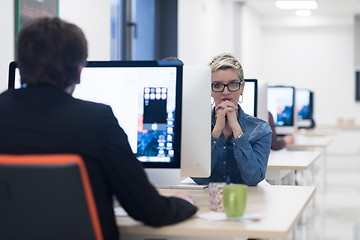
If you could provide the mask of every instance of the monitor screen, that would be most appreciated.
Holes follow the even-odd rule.
[[[257,96],[258,90],[258,84],[257,79],[245,79],[245,85],[243,93],[243,99],[241,104],[240,105],[243,111],[248,114],[252,116],[257,117],[257,104],[258,94]]]
[[[268,102],[268,109],[271,113],[273,115],[274,121],[275,126],[294,126],[295,121],[294,120],[294,115],[295,107],[294,109],[295,99],[295,88],[290,86],[268,86],[268,97],[267,95]]]
[[[296,89],[296,104],[297,114],[298,120],[307,120],[312,119],[313,103],[313,94],[310,90],[304,89]]]
[[[111,106],[114,113],[120,125],[126,133],[131,147],[138,160],[142,162],[145,168],[180,168],[181,121],[182,81],[182,74],[183,62],[176,60],[161,61],[105,61],[101,62],[89,61],[86,67],[82,68],[81,83],[76,86],[73,97],[94,102],[104,103]],[[15,63],[11,63],[9,75],[9,87],[21,88],[20,75]]]

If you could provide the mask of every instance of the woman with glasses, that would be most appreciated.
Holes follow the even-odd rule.
[[[192,178],[197,184],[207,184],[210,182],[228,182],[245,184],[252,186],[256,185],[265,178],[265,173],[271,144],[272,134],[270,126],[267,122],[249,115],[244,112],[241,108],[242,96],[245,85],[243,70],[241,65],[237,59],[230,54],[221,54],[214,57],[210,64],[212,72],[211,86],[212,90],[212,96],[214,100],[214,106],[212,114],[212,148],[212,167],[211,176],[207,178]]]

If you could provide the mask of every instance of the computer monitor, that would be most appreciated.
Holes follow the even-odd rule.
[[[245,85],[243,93],[243,99],[240,105],[242,109],[245,113],[255,117],[257,117],[257,109],[258,103],[257,105],[258,99],[258,83],[257,79],[245,79]]]
[[[268,109],[271,113],[273,115],[276,132],[279,135],[283,135],[292,134],[296,131],[295,106],[295,88],[291,86],[268,86],[268,97],[267,95],[268,102]]]
[[[313,112],[313,107],[314,101],[313,92],[307,89],[296,89],[296,106],[297,120],[297,124],[299,128],[310,128],[314,127]]]
[[[211,69],[209,66],[205,65],[192,66],[184,65],[183,70],[183,88],[182,111],[182,125],[181,160],[181,177],[209,177],[211,173],[211,108]]]
[[[268,117],[267,94],[267,88],[268,86],[266,81],[260,81],[257,79],[245,79],[245,86],[243,94],[243,101],[240,105],[244,112],[250,115],[261,119],[268,122]]]
[[[178,60],[162,60],[160,61],[89,61],[82,71],[81,82],[74,91],[73,96],[77,98],[110,105],[121,126],[127,134],[130,145],[138,160],[142,162],[150,180],[155,186],[174,186],[180,183],[181,177],[180,166],[181,162],[180,157],[184,155],[183,164],[190,160],[193,166],[198,166],[189,176],[208,176],[211,174],[193,172],[203,167],[210,169],[210,133],[210,85],[211,79],[209,67],[192,71],[186,68],[184,86],[186,91],[193,90],[193,94],[186,93],[183,103],[183,63]],[[21,88],[20,75],[16,63],[10,63],[9,79],[9,87]],[[194,146],[187,150],[187,144],[181,149],[182,135],[186,139],[186,132],[192,137],[188,137],[189,143],[204,145],[203,147],[194,149]],[[199,151],[207,158],[185,158],[190,155],[198,156]],[[190,123],[197,124],[182,124],[182,119],[191,119]],[[182,105],[184,105],[184,113],[182,117]],[[196,115],[201,112],[204,116]],[[191,104],[187,101],[192,99]],[[191,153],[180,153],[190,151]]]

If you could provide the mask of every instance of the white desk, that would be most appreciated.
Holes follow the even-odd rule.
[[[310,201],[313,197],[315,192],[315,187],[311,186],[261,186],[256,187],[249,187],[246,214],[253,214],[258,213],[264,216],[259,222],[250,222],[212,221],[195,217],[180,223],[168,226],[157,228],[142,225],[129,217],[117,217],[117,222],[123,239],[156,239],[186,239],[196,239],[196,237],[202,237],[202,239],[211,238],[273,238],[282,239],[287,237],[292,230],[295,224]],[[203,190],[188,190],[187,192],[191,193],[196,201],[200,209],[198,213],[209,212],[209,196],[208,189]],[[164,195],[171,195],[178,190],[166,189],[161,189],[160,192]]]
[[[341,132],[339,128],[335,127],[330,127],[332,128],[324,128],[306,129],[300,129],[296,131],[294,135],[314,136],[335,136],[339,134]]]
[[[318,136],[300,135],[296,135],[294,138],[294,143],[287,146],[287,149],[292,149],[290,150],[297,149],[307,149],[312,148],[310,149],[317,148],[325,148],[332,142],[333,138],[333,137],[327,135],[322,136]]]
[[[277,151],[271,151],[268,162],[267,170],[265,178],[275,184],[279,185],[282,183],[282,179],[286,176],[290,176],[290,182],[293,186],[295,183],[295,178],[294,174],[295,170],[301,171],[304,175],[304,170],[310,170],[316,160],[318,160],[322,152],[312,151],[289,151],[284,149]],[[308,178],[303,177],[305,185],[309,183]]]
[[[288,151],[289,150],[317,150],[321,152],[321,162],[320,160],[321,165],[320,169],[321,179],[320,186],[321,186],[319,190],[321,191],[326,189],[326,173],[327,161],[326,157],[327,153],[327,148],[331,143],[333,140],[333,136],[314,136],[296,135],[293,144],[287,146]]]

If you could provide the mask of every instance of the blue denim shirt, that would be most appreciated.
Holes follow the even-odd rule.
[[[239,106],[239,122],[244,134],[242,137],[235,139],[233,135],[229,136],[226,140],[223,134],[218,138],[212,137],[211,146],[211,175],[207,178],[193,178],[194,181],[199,184],[207,184],[210,182],[225,182],[227,177],[229,177],[232,183],[236,183],[245,184],[250,186],[254,186],[264,179],[269,156],[272,137],[272,130],[267,122],[244,113],[243,111]],[[215,114],[213,108],[212,119],[212,128],[215,124]]]

